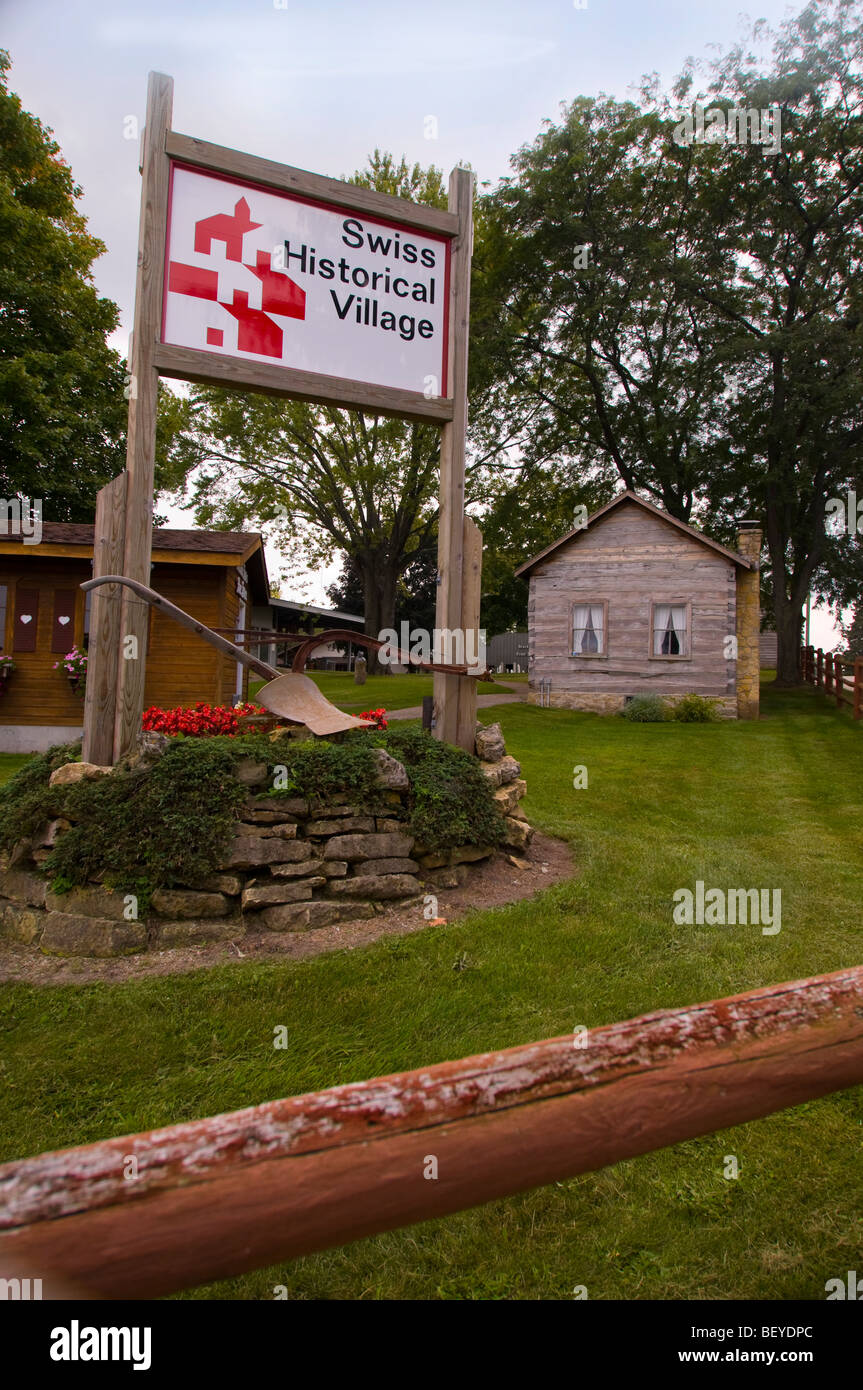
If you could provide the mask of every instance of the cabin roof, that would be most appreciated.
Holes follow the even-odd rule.
[[[272,598],[267,601],[269,606],[298,613],[302,615],[308,615],[327,618],[355,623],[362,625],[364,621],[364,615],[351,614],[339,610],[322,608],[302,601],[277,598]]]
[[[579,538],[593,525],[604,518],[612,511],[627,502],[635,504],[647,512],[657,517],[691,538],[712,549],[743,569],[753,569],[752,563],[737,552],[707,537],[704,533],[689,525],[680,521],[652,503],[646,501],[631,490],[627,489],[618,494],[610,501],[590,516],[585,527],[577,527],[562,536],[515,570],[515,576],[526,575],[540,562],[566,543]]]
[[[245,563],[248,569],[253,602],[268,601],[269,584],[261,534],[252,532],[209,531],[198,529],[154,528],[152,540],[153,559],[162,562],[206,564],[209,556],[214,564],[239,566]],[[21,555],[35,560],[45,556],[92,558],[95,528],[94,523],[42,522],[40,544],[24,544],[24,535],[0,534],[0,554],[17,553],[20,547]]]

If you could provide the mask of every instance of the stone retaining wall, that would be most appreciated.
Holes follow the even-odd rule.
[[[382,804],[372,809],[356,804],[344,793],[323,804],[271,794],[265,764],[239,763],[236,773],[250,792],[229,850],[217,871],[204,880],[154,892],[147,917],[138,919],[136,900],[96,882],[56,895],[39,869],[58,835],[69,825],[55,820],[30,842],[19,842],[0,871],[0,934],[56,956],[113,956],[242,938],[247,932],[305,930],[372,916],[395,904],[422,905],[426,892],[458,886],[466,880],[471,865],[492,855],[495,849],[471,844],[438,854],[417,843],[407,829],[408,776],[402,764],[378,748],[378,782]],[[525,850],[533,833],[519,807],[526,790],[518,761],[506,754],[500,725],[478,726],[476,750],[505,820],[505,852]],[[69,763],[53,775],[57,781],[110,774],[110,770]]]

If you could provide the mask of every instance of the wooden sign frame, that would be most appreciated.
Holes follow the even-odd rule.
[[[134,323],[129,356],[130,390],[123,527],[116,524],[116,492],[99,500],[95,552],[115,550],[122,531],[123,575],[142,584],[150,583],[157,399],[159,376],[226,387],[233,386],[273,395],[436,424],[442,428],[437,623],[439,629],[466,629],[465,614],[477,610],[479,587],[475,537],[471,537],[473,561],[467,573],[464,564],[464,487],[470,263],[472,247],[473,174],[456,168],[450,176],[448,210],[432,208],[182,135],[172,130],[173,79],[163,73],[150,73],[141,167],[142,185]],[[168,344],[161,341],[171,165],[246,182],[447,239],[449,248],[446,318],[446,396],[441,397]],[[146,666],[147,610],[125,587],[118,630],[103,620],[94,625],[83,744],[94,760],[117,761],[133,750],[141,727]],[[435,676],[436,736],[473,750],[477,690],[473,678]],[[116,657],[101,649],[108,640],[116,647]],[[115,697],[111,699],[110,684],[116,668]],[[465,598],[466,573],[472,577]]]

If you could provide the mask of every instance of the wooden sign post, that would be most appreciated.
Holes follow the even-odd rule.
[[[458,220],[458,231],[452,250],[449,309],[448,379],[453,401],[453,417],[443,428],[441,436],[439,510],[438,581],[436,625],[439,632],[460,631],[464,641],[467,627],[463,605],[465,444],[467,418],[467,374],[472,236],[473,174],[458,167],[450,175],[448,205]],[[434,678],[435,716],[434,730],[438,738],[473,752],[475,729],[476,693],[475,681],[437,673]],[[437,655],[437,660],[453,662],[455,658],[444,651]],[[471,693],[459,690],[469,685]]]
[[[134,328],[132,336],[123,555],[123,577],[150,585],[157,393],[160,375],[437,424],[442,427],[440,513],[438,627],[466,637],[468,607],[478,622],[478,568],[475,554],[465,589],[464,554],[464,473],[473,175],[460,168],[451,173],[448,211],[428,207],[178,134],[171,129],[173,83],[170,77],[153,72],[148,87]],[[122,605],[118,637],[101,621],[92,627],[84,747],[106,755],[111,704],[103,689],[112,660],[117,666],[111,753],[115,762],[133,750],[140,730],[144,699],[148,611],[126,585],[122,596],[103,601]],[[474,747],[475,679],[449,675],[435,679],[436,735],[466,748]],[[106,657],[106,641],[120,649]]]
[[[173,80],[163,74],[151,73],[149,77],[142,171],[142,188],[134,326],[130,356],[130,393],[127,438],[127,486],[123,575],[148,585],[150,578],[158,373],[153,358],[161,327],[169,169],[164,150],[172,115]],[[149,610],[124,587],[122,599],[121,634],[114,732],[114,761],[134,750],[143,712]]]

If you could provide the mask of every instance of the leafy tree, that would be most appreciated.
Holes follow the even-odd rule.
[[[122,358],[107,346],[106,336],[118,326],[118,307],[98,295],[93,283],[92,264],[106,248],[90,234],[75,201],[81,192],[47,127],[22,109],[20,99],[8,89],[9,54],[0,49],[0,310],[0,494],[43,499],[45,517],[54,520],[93,520],[96,490],[124,468],[124,435],[127,411]]]
[[[803,603],[811,588],[847,598],[849,586],[859,597],[862,567],[858,536],[830,536],[826,524],[828,499],[844,496],[862,470],[863,438],[860,403],[863,380],[863,27],[860,12],[844,0],[811,5],[783,27],[775,41],[771,66],[763,76],[753,56],[740,46],[712,67],[711,91],[742,107],[781,107],[781,148],[773,155],[758,147],[729,148],[698,195],[695,211],[702,256],[681,269],[681,279],[700,303],[711,306],[732,336],[735,365],[726,404],[729,450],[709,480],[708,492],[718,512],[745,505],[764,518],[775,626],[778,634],[778,683],[796,684]],[[688,76],[677,91],[688,94]]]
[[[854,608],[850,622],[842,627],[843,637],[846,645],[845,654],[850,657],[857,658],[863,658],[863,601],[858,601]]]
[[[641,489],[681,520],[697,520],[717,539],[733,542],[735,517],[755,514],[764,520],[769,559],[766,578],[779,640],[778,681],[796,683],[802,605],[809,587],[853,583],[857,542],[827,536],[824,505],[859,476],[861,456],[861,238],[863,234],[863,163],[860,16],[849,0],[812,4],[779,31],[769,67],[740,46],[711,66],[706,103],[723,109],[782,106],[782,141],[778,154],[759,144],[677,143],[671,135],[679,117],[652,82],[645,82],[641,104],[578,100],[513,160],[515,174],[485,199],[477,295],[484,349],[480,364],[520,428],[518,447],[524,459],[549,460],[559,452],[577,459],[586,477],[595,464],[610,465],[627,486]],[[673,91],[677,102],[696,99],[691,68]],[[491,433],[508,417],[500,407],[491,414]]]
[[[696,174],[690,154],[672,143],[666,121],[632,103],[578,99],[513,159],[514,174],[484,200],[473,306],[482,346],[478,369],[503,381],[503,399],[491,416],[505,434],[502,446],[512,450],[512,419],[518,421],[518,452],[528,464],[562,456],[578,459],[585,477],[596,469],[615,472],[629,488],[641,488],[684,522],[723,445],[719,429],[724,367],[718,352],[704,352],[707,339],[717,344],[718,318],[711,306],[699,304],[677,284],[672,271],[680,258],[690,255],[693,235],[688,214]]]

